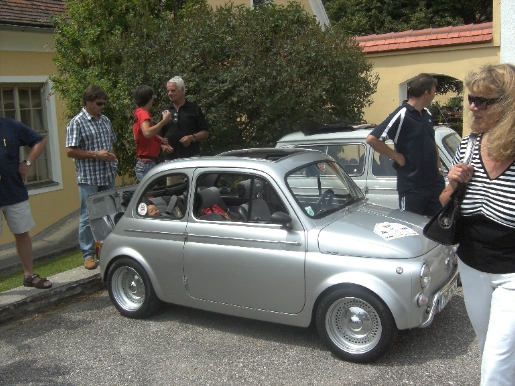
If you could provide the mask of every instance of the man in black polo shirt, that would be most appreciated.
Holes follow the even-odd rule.
[[[185,97],[185,85],[183,79],[176,75],[167,82],[167,94],[172,103],[165,109],[171,112],[172,118],[163,128],[161,132],[161,136],[167,139],[169,144],[173,150],[165,152],[165,160],[171,160],[181,158],[195,157],[200,155],[200,140],[208,138],[209,132],[205,118],[200,108],[196,103],[188,101]]]
[[[438,149],[435,140],[434,124],[430,113],[427,108],[431,103],[436,93],[437,79],[427,74],[418,74],[409,84],[408,92],[409,98],[369,134],[367,138],[367,143],[378,152],[394,160],[397,165],[397,186],[400,209],[428,216],[434,216],[441,207],[439,196],[445,186]],[[389,139],[395,143],[395,151],[383,142]]]

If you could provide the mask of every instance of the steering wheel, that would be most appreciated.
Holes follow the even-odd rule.
[[[315,204],[318,209],[317,214],[321,212],[323,207],[332,205],[333,200],[335,196],[333,190],[331,189],[327,189],[320,197],[316,203],[317,204]]]

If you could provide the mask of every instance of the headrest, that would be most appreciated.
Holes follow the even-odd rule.
[[[165,199],[161,197],[154,197],[149,199],[153,204],[157,206],[160,205],[167,206],[167,201],[165,201]]]
[[[217,204],[220,198],[220,190],[216,187],[210,187],[205,189],[204,189],[197,192],[197,208],[203,209],[211,207],[215,204]]]
[[[252,180],[246,180],[238,183],[236,187],[238,196],[243,199],[249,199],[251,195],[250,192],[250,188]],[[263,181],[259,180],[254,180],[253,184],[252,195],[253,196],[255,196],[260,193],[263,189],[264,185]]]

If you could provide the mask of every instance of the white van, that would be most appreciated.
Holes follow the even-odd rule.
[[[367,136],[376,125],[368,124],[347,125],[343,123],[319,124],[318,127],[286,135],[278,141],[276,147],[280,148],[291,147],[299,147],[317,150],[329,155],[337,161],[362,190],[370,202],[393,208],[398,208],[398,196],[396,188],[396,171],[392,166],[393,160],[374,151],[366,142]],[[452,160],[461,142],[461,137],[451,128],[444,126],[435,126],[435,139],[438,146],[445,178],[452,164]],[[393,142],[386,143],[393,147]]]

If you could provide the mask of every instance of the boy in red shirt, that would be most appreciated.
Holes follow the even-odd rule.
[[[168,153],[174,150],[157,134],[162,128],[171,118],[171,113],[167,110],[163,111],[161,121],[154,125],[150,116],[149,112],[153,104],[154,92],[152,87],[145,85],[141,85],[134,90],[133,99],[138,107],[134,112],[133,131],[137,153],[137,160],[135,168],[136,176],[139,183],[149,170],[157,164],[158,159],[161,149],[168,149]]]

